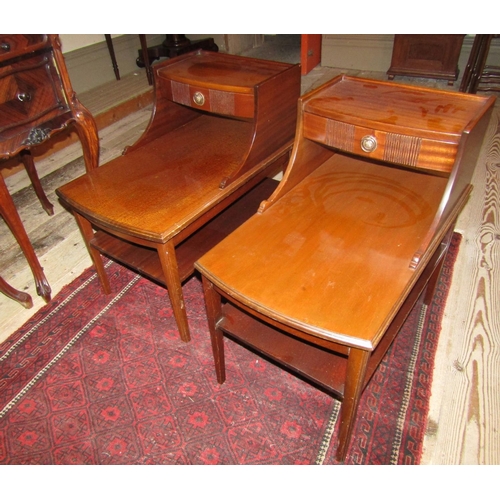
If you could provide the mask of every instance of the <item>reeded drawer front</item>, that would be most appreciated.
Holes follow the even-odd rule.
[[[56,87],[48,58],[44,56],[39,56],[26,63],[12,65],[3,69],[0,73],[0,135],[9,136],[9,130],[19,134],[19,128],[26,124],[30,128],[34,126],[39,122],[45,121],[63,112],[67,107]]]
[[[172,80],[168,80],[166,88],[167,97],[174,102],[213,113],[244,118],[253,118],[254,114],[254,95],[206,88]]]
[[[306,138],[346,152],[405,166],[432,170],[447,173],[451,172],[455,159],[458,147],[456,143],[441,142],[414,136],[361,127],[309,113],[305,113],[303,118],[304,134]]]

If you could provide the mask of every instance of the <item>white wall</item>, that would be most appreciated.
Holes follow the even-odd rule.
[[[62,45],[62,49],[63,53],[67,53],[77,49],[92,45],[106,40],[104,34],[60,34],[60,37]],[[112,35],[113,38],[122,35]]]
[[[105,40],[104,34],[60,34],[61,43],[67,66],[74,90],[78,93],[85,92],[115,79],[110,56]],[[136,62],[141,47],[138,34],[126,34],[124,35],[112,35],[115,54],[117,63],[121,76],[134,73],[138,70]],[[187,34],[188,39],[194,40],[202,38],[213,37],[220,50],[223,50],[224,35],[191,35]],[[146,34],[148,46],[151,47],[163,43],[166,35],[154,34]]]
[[[100,42],[104,42],[105,38],[104,34],[59,34],[61,40],[63,53],[67,53],[85,47],[93,45]],[[189,39],[194,40],[209,37],[217,37],[216,42],[219,46],[220,51],[224,49],[223,44],[223,35],[202,35],[196,34],[194,35],[186,35]],[[112,34],[111,37],[114,38],[122,36],[121,34]]]
[[[384,72],[388,70],[391,64],[394,35],[374,35],[322,34],[322,56],[321,65],[323,66],[364,71],[377,71]],[[471,50],[474,39],[474,35],[467,35],[464,40],[458,64],[460,72],[459,78],[463,75]],[[492,41],[488,57],[488,64],[497,66],[500,62],[500,38]]]

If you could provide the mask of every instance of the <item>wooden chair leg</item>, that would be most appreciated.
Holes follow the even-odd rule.
[[[83,237],[86,246],[94,265],[102,287],[105,294],[111,294],[111,289],[109,281],[100,252],[98,250],[91,246],[90,242],[94,235],[94,231],[90,222],[76,212],[74,213],[75,219]]]
[[[174,314],[182,341],[186,342],[190,342],[190,335],[181,282],[179,276],[174,244],[171,240],[166,243],[158,245],[157,250],[160,260]]]
[[[478,58],[479,54],[479,50],[481,42],[480,35],[475,35],[473,44],[465,70],[463,74],[462,79],[459,90],[461,92],[468,92],[474,74],[477,70]]]
[[[223,333],[217,326],[217,322],[221,315],[221,296],[214,288],[213,284],[202,275],[202,280],[210,334],[217,378],[218,384],[223,384],[226,379],[225,366],[224,343]]]
[[[147,43],[146,39],[146,35],[142,34],[142,36],[140,33],[139,38],[140,40],[142,53],[143,61],[146,71],[146,75],[148,80],[149,85],[153,85],[152,67],[151,66],[149,59]]]
[[[48,303],[51,298],[51,288],[44,274],[33,247],[30,241],[4,180],[0,174],[0,214],[4,219],[18,242],[25,256],[32,271],[34,277],[37,293],[40,296]]]
[[[25,168],[33,186],[35,192],[37,196],[40,201],[42,206],[49,216],[54,214],[54,210],[53,206],[48,199],[43,189],[30,151],[28,150],[23,150],[20,155],[22,162]]]
[[[475,94],[477,93],[483,71],[487,60],[491,42],[492,39],[492,35],[476,35],[481,37],[481,42],[477,64],[472,80],[470,88],[469,93]]]
[[[28,309],[32,307],[33,305],[32,299],[30,295],[24,292],[17,290],[10,285],[0,276],[0,292],[4,293],[8,297],[16,301]]]
[[[476,34],[474,40],[470,55],[465,69],[459,91],[473,94],[477,93],[488,55],[491,42],[493,35],[483,34]]]
[[[112,39],[110,34],[104,34],[105,38],[108,49],[112,63],[113,68],[116,80],[120,80],[120,75],[118,66],[115,53]]]
[[[351,348],[348,361],[343,401],[341,407],[339,437],[339,443],[336,455],[336,459],[341,462],[345,460],[352,433],[360,398],[364,387],[364,382],[367,367],[371,352],[358,349]]]

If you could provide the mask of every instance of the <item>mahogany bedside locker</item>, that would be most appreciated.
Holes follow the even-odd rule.
[[[342,401],[337,459],[345,460],[360,395],[420,294],[428,286],[426,300],[430,298],[457,218],[471,191],[470,180],[495,99],[341,76],[300,98],[298,131],[289,167],[277,190],[260,207],[257,213],[194,264],[202,275],[218,383],[225,381],[224,335],[236,339],[291,370],[311,380]]]
[[[194,272],[194,261],[254,213],[261,201],[269,196],[278,182],[271,179],[287,165],[295,132],[297,101],[300,94],[300,66],[198,50],[154,66],[154,111],[149,125],[141,138],[120,157],[59,188],[57,192],[63,203],[73,211],[106,293],[111,292],[101,257],[106,255],[138,271],[167,288],[182,341],[188,342],[190,337],[181,283]]]

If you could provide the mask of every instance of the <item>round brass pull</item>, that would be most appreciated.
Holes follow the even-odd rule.
[[[17,94],[17,99],[22,102],[26,102],[31,101],[31,95],[28,93],[23,93],[25,92]]]
[[[205,96],[200,92],[196,92],[195,94],[194,92],[193,99],[194,103],[200,106],[202,106],[205,102]]]
[[[369,153],[374,151],[377,147],[377,141],[375,137],[370,135],[366,135],[368,136],[364,136],[361,140],[361,149],[366,152]]]

